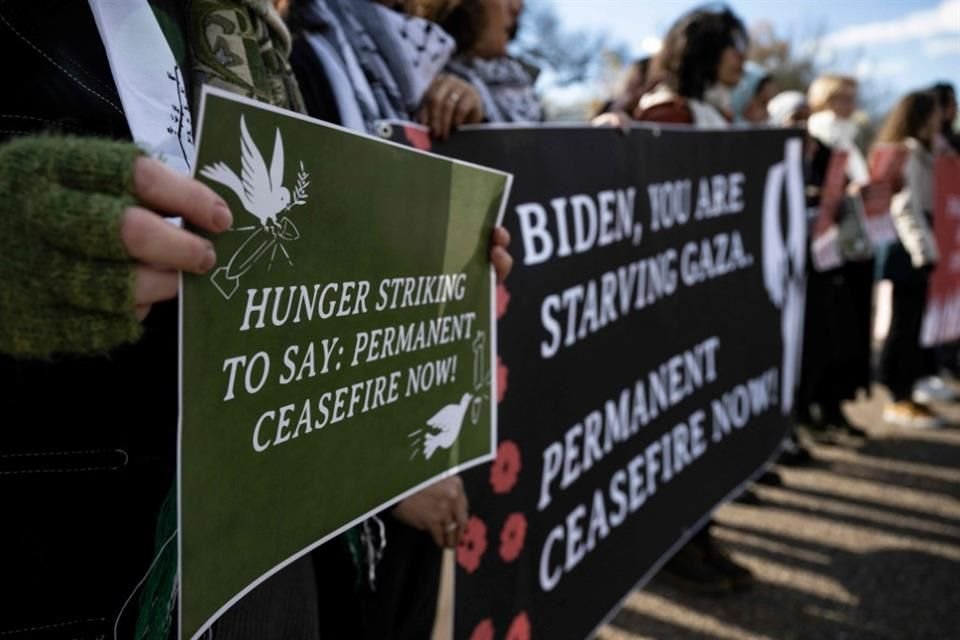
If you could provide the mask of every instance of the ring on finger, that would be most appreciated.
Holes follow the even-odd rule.
[[[460,101],[461,95],[459,92],[453,92],[448,95],[448,101],[452,103],[456,103]]]
[[[459,525],[456,521],[453,521],[448,523],[445,527],[445,531],[449,533],[454,531],[458,529]]]

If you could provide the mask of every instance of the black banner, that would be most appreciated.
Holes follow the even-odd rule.
[[[702,132],[640,127],[629,132],[574,128],[521,129],[493,128],[461,132],[434,151],[514,173],[515,181],[505,223],[513,237],[514,270],[499,296],[499,448],[496,463],[465,474],[473,516],[457,554],[456,639],[586,638],[639,581],[644,580],[725,500],[770,459],[785,433],[799,364],[806,234],[800,140],[795,132],[771,131]]]

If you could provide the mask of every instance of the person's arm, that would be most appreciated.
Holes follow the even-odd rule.
[[[424,96],[417,118],[420,123],[430,128],[431,135],[439,139],[446,139],[454,129],[464,124],[477,124],[484,120],[484,112],[482,100],[476,89],[468,82],[450,73],[438,73]]]
[[[392,511],[393,516],[407,525],[430,534],[437,546],[453,548],[458,544],[465,528],[469,512],[469,506],[462,481],[458,475],[437,482],[401,501]]]
[[[899,238],[910,257],[912,265],[917,268],[933,265],[938,259],[936,243],[933,233],[921,203],[920,190],[933,187],[926,171],[914,152],[908,156],[904,170],[904,188],[894,196],[891,202],[891,215]]]
[[[124,343],[136,341],[143,332],[140,323],[153,304],[177,296],[179,271],[205,273],[217,260],[210,241],[165,222],[162,215],[175,215],[212,232],[225,231],[233,222],[227,204],[209,188],[147,157],[134,144],[95,138],[29,136],[0,145],[0,352],[18,357],[47,358],[55,354],[87,355],[104,353]]]
[[[512,269],[513,264],[513,260],[507,251],[511,238],[509,232],[503,226],[498,226],[493,229],[491,241],[490,259],[494,267],[498,284],[502,284],[506,279]]]

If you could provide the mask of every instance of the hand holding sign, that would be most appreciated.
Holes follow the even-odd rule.
[[[490,258],[496,273],[497,283],[502,284],[506,279],[512,269],[513,264],[513,260],[507,251],[511,238],[509,233],[505,227],[499,226],[494,228],[492,235],[492,245],[490,253]]]
[[[468,516],[468,503],[462,481],[458,475],[440,481],[404,500],[393,510],[393,514],[397,519],[414,528],[429,533],[433,538],[438,547],[456,547],[464,530]]]
[[[232,225],[232,215],[225,201],[208,187],[193,179],[179,174],[159,161],[141,156],[136,162],[133,178],[135,195],[143,206],[128,207],[123,214],[120,230],[123,245],[131,257],[139,262],[135,270],[135,300],[137,317],[142,320],[148,313],[152,304],[174,298],[177,294],[179,283],[178,270],[201,274],[212,268],[216,261],[216,255],[211,242],[192,233],[169,224],[161,218],[161,211],[179,215],[189,222],[212,232],[223,232]]]

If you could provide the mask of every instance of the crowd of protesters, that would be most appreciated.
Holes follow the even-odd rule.
[[[0,116],[0,375],[8,416],[25,416],[23,425],[6,424],[0,439],[0,491],[6,507],[0,534],[5,579],[12,588],[0,613],[0,637],[165,639],[175,633],[176,571],[173,495],[177,417],[176,272],[207,273],[217,261],[211,243],[162,219],[174,215],[216,234],[231,228],[232,214],[224,201],[177,166],[149,158],[132,142],[157,123],[146,86],[141,101],[124,99],[124,86],[153,82],[150,54],[123,65],[111,59],[111,14],[97,3],[0,2],[0,31],[10,76]],[[950,394],[940,375],[957,367],[956,349],[923,350],[917,345],[929,275],[938,258],[932,220],[934,155],[958,152],[955,94],[949,84],[911,93],[897,103],[870,149],[863,149],[855,79],[828,73],[802,91],[779,92],[774,72],[748,60],[749,32],[732,10],[716,7],[688,12],[668,32],[658,55],[633,64],[621,95],[610,97],[593,124],[626,126],[635,121],[702,127],[805,127],[807,134],[804,171],[809,211],[817,212],[833,152],[845,152],[845,187],[833,220],[854,235],[862,191],[881,178],[895,185],[891,211],[897,240],[875,251],[851,250],[831,269],[809,269],[802,372],[794,434],[784,442],[783,464],[804,464],[809,441],[854,444],[867,436],[845,418],[841,405],[878,379],[893,397],[883,417],[901,426],[934,426],[938,418],[921,400]],[[144,49],[156,38],[178,64],[177,87],[193,109],[204,83],[369,134],[386,118],[420,122],[441,140],[466,123],[539,123],[545,116],[534,89],[535,70],[506,51],[518,28],[524,0],[140,0],[156,21],[144,34]],[[435,618],[442,549],[457,546],[470,509],[461,480],[452,477],[425,489],[280,571],[231,608],[209,632],[217,639],[428,638]],[[748,588],[753,578],[704,528],[665,567],[662,575],[691,590],[719,595]],[[890,324],[873,377],[871,340],[874,281],[892,281]],[[508,233],[497,227],[490,241],[490,258],[501,281],[511,270]],[[900,165],[882,161],[892,147],[903,151]],[[759,481],[778,482],[773,472]]]
[[[942,378],[957,368],[956,349],[923,350],[919,344],[929,276],[938,259],[933,224],[933,158],[936,153],[960,153],[953,127],[958,112],[953,86],[944,83],[905,95],[889,114],[866,157],[861,147],[864,132],[857,108],[858,82],[852,77],[826,73],[815,79],[805,91],[778,91],[773,71],[747,59],[749,44],[746,27],[731,10],[710,8],[690,12],[671,27],[656,58],[637,62],[621,95],[611,99],[593,123],[620,125],[635,121],[683,124],[699,127],[804,127],[807,132],[804,170],[812,246],[820,230],[821,195],[834,152],[845,154],[845,192],[830,215],[845,236],[839,242],[846,250],[838,263],[819,269],[816,260],[808,260],[801,380],[795,409],[796,430],[784,443],[781,464],[803,464],[812,460],[805,443],[858,444],[868,435],[849,422],[840,405],[856,398],[858,392],[869,393],[873,378],[885,385],[893,399],[882,413],[885,420],[905,427],[933,427],[941,422],[926,402],[954,399],[955,390]],[[736,563],[711,535],[707,525],[666,564],[661,576],[682,588],[700,593],[721,594],[741,590],[753,580],[748,569]],[[896,230],[896,239],[879,247],[875,256],[862,219],[862,191],[878,184],[894,186],[890,211]],[[892,282],[891,316],[874,377],[872,363],[874,279]],[[896,149],[904,150],[900,164],[880,161]],[[769,471],[757,482],[779,484],[779,476]],[[641,68],[646,78],[639,82],[633,79]]]

